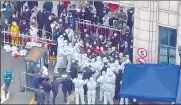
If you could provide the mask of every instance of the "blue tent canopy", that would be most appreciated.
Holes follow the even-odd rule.
[[[123,79],[121,87],[120,96],[124,98],[133,98],[146,100],[150,100],[168,102],[176,102],[180,74],[179,66],[175,65],[155,64],[127,64],[129,65],[125,65],[125,71],[124,69]]]

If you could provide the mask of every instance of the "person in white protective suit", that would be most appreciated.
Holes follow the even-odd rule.
[[[64,68],[66,66],[65,55],[64,42],[64,40],[62,40],[62,36],[61,35],[59,39],[58,40],[57,56],[57,61],[54,69],[54,73],[58,73],[58,68]]]
[[[95,104],[96,94],[96,90],[97,84],[95,80],[94,80],[92,76],[87,83],[88,92],[87,93],[88,104]]]
[[[96,71],[94,75],[93,76],[95,80],[96,80],[99,75],[101,75],[101,71],[104,65],[103,61],[102,63],[102,58],[99,56],[97,56],[96,61],[93,65],[94,70]]]
[[[74,37],[74,33],[73,29],[70,28],[70,25],[65,31],[67,35],[70,42],[72,42],[72,41]]]
[[[82,80],[82,75],[80,74],[79,73],[77,78],[74,78],[72,82],[74,83],[75,87],[75,94],[76,104],[79,104],[79,98],[80,96],[81,104],[85,104],[84,95],[84,91],[83,87],[87,82],[89,80],[84,80],[86,81]]]
[[[108,101],[110,104],[113,104],[113,101],[115,89],[115,82],[116,78],[114,73],[109,69],[111,68],[107,69],[107,72],[105,76],[104,92],[104,104],[107,104]]]
[[[123,105],[123,104],[128,105],[129,103],[129,102],[128,98],[121,98],[120,100],[120,104]],[[120,85],[122,85],[122,81],[120,81]]]
[[[107,72],[103,71],[101,76],[97,79],[97,83],[99,84],[100,88],[100,96],[99,101],[102,101],[103,99],[104,94],[104,90],[105,78],[106,73]]]
[[[125,57],[122,64],[121,63],[121,67],[120,67],[122,71],[122,74],[124,72],[125,64],[131,64],[131,62],[129,58],[129,55],[125,55]]]
[[[80,71],[84,71],[82,70],[89,65],[88,60],[87,54],[82,54],[81,59],[79,59],[78,63],[79,61],[78,66],[80,67]]]
[[[47,77],[49,73],[48,74],[48,70],[44,65],[42,68],[42,76]]]
[[[65,48],[67,60],[68,61],[67,66],[66,72],[70,72],[72,61],[73,48],[72,43],[68,43],[70,44]]]

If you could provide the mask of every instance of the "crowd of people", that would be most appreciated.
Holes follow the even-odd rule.
[[[64,70],[62,69],[66,68],[66,72],[71,76],[71,79],[64,79],[60,81],[62,82],[56,81],[56,76],[51,83],[49,78],[44,78],[42,82],[36,80],[34,88],[40,89],[35,92],[35,98],[38,104],[42,104],[44,103],[49,104],[50,91],[54,92],[53,99],[53,104],[55,104],[55,99],[58,93],[57,86],[61,83],[65,86],[63,90],[64,96],[67,97],[67,92],[70,94],[72,90],[75,90],[76,104],[79,104],[79,96],[81,100],[81,104],[85,104],[84,95],[87,95],[88,99],[88,104],[95,104],[96,91],[98,86],[100,86],[100,100],[101,102],[104,96],[104,104],[107,104],[107,100],[111,104],[113,104],[113,99],[119,99],[120,95],[120,86],[122,75],[124,71],[124,65],[131,63],[133,56],[132,54],[133,50],[133,27],[133,19],[134,9],[130,8],[125,12],[123,11],[124,7],[120,7],[113,11],[107,5],[107,4],[101,1],[80,1],[79,5],[73,4],[69,1],[60,1],[57,7],[58,14],[51,13],[54,5],[52,1],[45,1],[43,5],[43,10],[38,8],[38,1],[17,1],[15,2],[5,1],[2,7],[1,11],[3,12],[5,23],[5,30],[11,32],[10,38],[6,38],[12,43],[12,46],[20,43],[25,39],[18,37],[19,33],[31,36],[34,36],[25,42],[38,42],[38,38],[33,37],[37,37],[41,38],[45,36],[52,41],[58,44],[50,46],[50,56],[56,56],[56,64],[54,69],[54,73],[60,73],[59,69]],[[91,24],[87,28],[87,24],[83,24],[84,21],[90,21]],[[112,32],[109,27],[112,27],[117,30]],[[47,73],[44,73],[41,76],[47,77]],[[72,86],[67,85],[67,83],[72,84]],[[67,99],[65,97],[64,100],[66,103]],[[75,21],[78,19],[81,21],[79,22]]]

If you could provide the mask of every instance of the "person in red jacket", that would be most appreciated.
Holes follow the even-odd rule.
[[[99,55],[103,53],[102,52],[99,46],[95,46],[97,47],[93,50],[93,52],[95,55]]]

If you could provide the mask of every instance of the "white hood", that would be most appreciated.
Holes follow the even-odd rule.
[[[30,27],[30,35],[33,36],[37,37],[38,32],[38,28],[31,26]]]

